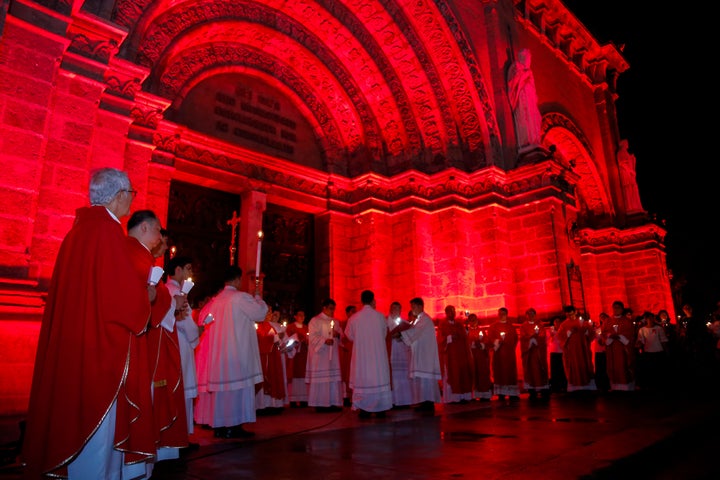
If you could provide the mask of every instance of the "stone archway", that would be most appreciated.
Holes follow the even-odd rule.
[[[579,176],[576,193],[578,200],[581,219],[592,219],[601,224],[612,219],[616,214],[607,185],[607,180],[603,178],[594,153],[591,148],[587,139],[577,127],[566,117],[560,114],[545,115],[543,120],[544,128],[543,142],[545,146],[554,146],[556,158],[563,164]]]

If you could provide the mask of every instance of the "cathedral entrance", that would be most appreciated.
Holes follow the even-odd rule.
[[[228,265],[237,264],[239,243],[237,223],[243,221],[239,216],[241,201],[239,195],[229,193],[180,181],[172,181],[170,188],[167,226],[170,248],[166,260],[173,254],[190,256],[193,260],[195,286],[188,296],[192,305],[207,295],[212,295],[223,288],[223,274]],[[283,314],[289,316],[298,308],[304,308],[309,315],[313,311],[314,273],[314,223],[312,214],[301,212],[285,207],[268,203],[263,218],[263,230],[264,234],[261,269],[264,274],[263,296],[270,306],[280,309]]]
[[[275,308],[279,308],[282,315],[290,316],[299,307],[305,311],[307,318],[312,317],[315,306],[313,302],[315,285],[314,270],[314,218],[312,214],[301,212],[285,207],[268,203],[263,221],[263,229],[265,236],[263,243],[262,270],[265,274],[264,279],[264,298]]]
[[[193,257],[193,279],[195,285],[187,297],[192,305],[207,295],[213,295],[224,287],[223,276],[226,268],[230,263],[230,257],[236,252],[231,252],[231,241],[234,230],[228,221],[233,217],[233,212],[238,212],[241,204],[240,196],[184,182],[172,181],[170,187],[167,226],[169,233],[169,249],[166,255],[166,262],[172,254]]]

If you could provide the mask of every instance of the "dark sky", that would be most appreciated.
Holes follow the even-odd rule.
[[[631,68],[619,77],[617,106],[620,136],[629,140],[629,151],[635,154],[640,195],[645,210],[665,221],[668,263],[676,278],[686,277],[687,283],[683,290],[683,301],[692,304],[696,312],[708,313],[720,298],[720,235],[718,226],[720,218],[720,175],[716,174],[718,159],[713,140],[719,135],[709,129],[718,127],[719,119],[714,113],[719,77],[714,72],[715,57],[702,58],[703,44],[704,24],[710,25],[712,15],[693,2],[686,3],[691,11],[672,6],[664,7],[660,4],[627,0],[565,0],[564,3],[602,44],[611,42],[620,47]]]

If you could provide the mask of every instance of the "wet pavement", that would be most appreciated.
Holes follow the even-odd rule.
[[[258,417],[257,422],[246,427],[257,434],[252,439],[224,440],[214,438],[212,431],[198,426],[190,439],[200,447],[182,455],[181,459],[157,463],[153,480],[209,479],[455,479],[459,478],[508,479],[720,479],[720,420],[716,392],[690,395],[676,390],[672,396],[666,393],[622,392],[607,394],[555,394],[547,403],[531,402],[525,394],[518,402],[471,402],[466,404],[436,405],[435,414],[420,413],[410,409],[391,410],[385,419],[361,419],[348,407],[337,413],[317,413],[311,408],[285,408],[280,414]],[[18,465],[4,465],[0,470],[1,478],[21,478]]]

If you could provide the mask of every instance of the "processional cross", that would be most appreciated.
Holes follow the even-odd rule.
[[[237,216],[237,211],[233,211],[232,217],[226,223],[232,227],[231,236],[231,243],[229,248],[230,252],[230,266],[235,265],[236,254],[237,248],[237,228],[242,218]]]

